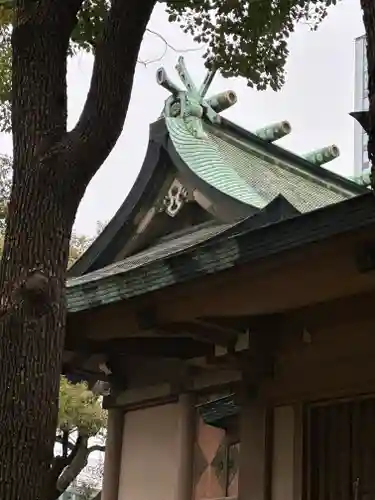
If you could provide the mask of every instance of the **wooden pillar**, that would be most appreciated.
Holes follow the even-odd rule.
[[[239,463],[239,475],[238,500],[269,500],[269,480],[271,471],[269,437],[270,424],[267,409],[262,402],[252,399],[248,396],[243,396],[240,417],[240,441],[241,445]]]
[[[118,500],[119,477],[120,473],[122,452],[123,433],[125,413],[122,409],[116,409],[118,408],[108,410],[107,434],[105,455],[104,468],[103,483],[101,496],[101,500]]]
[[[293,406],[280,406],[274,409],[273,434],[273,452],[272,475],[272,500],[294,500],[294,463],[295,431],[295,418]]]
[[[180,395],[179,400],[179,418],[178,441],[178,460],[177,483],[176,500],[192,500],[193,488],[193,470],[194,448],[196,425],[196,418],[194,400],[194,395],[190,393],[185,393]]]
[[[304,495],[303,494],[303,479],[304,457],[303,449],[304,429],[303,404],[295,404],[294,407],[294,424],[295,428],[294,439],[294,455],[293,472],[294,476],[293,491],[293,500],[302,500]]]
[[[273,442],[272,485],[272,500],[302,500],[303,496],[303,405],[301,404],[274,407],[273,413]]]

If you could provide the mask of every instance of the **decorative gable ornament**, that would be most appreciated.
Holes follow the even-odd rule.
[[[220,124],[221,120],[219,113],[232,106],[237,102],[237,97],[234,91],[228,91],[217,94],[207,99],[205,97],[216,73],[216,69],[208,72],[199,90],[194,83],[186,67],[183,56],[180,56],[176,66],[176,70],[186,90],[182,90],[169,79],[164,68],[159,68],[156,75],[157,83],[172,93],[166,100],[163,112],[164,118],[179,118],[183,120],[188,130],[197,138],[206,138],[206,134],[203,129],[202,120],[204,118],[208,119],[212,124]]]
[[[188,197],[188,191],[181,183],[178,179],[174,179],[163,202],[164,208],[166,213],[171,217],[175,217],[181,209]]]
[[[184,58],[180,56],[176,68],[177,72],[186,90],[182,90],[169,79],[164,68],[159,68],[156,75],[157,83],[172,93],[165,102],[163,115],[169,135],[175,150],[181,159],[201,180],[225,194],[248,205],[259,208],[266,205],[266,201],[256,190],[252,188],[235,172],[221,151],[209,135],[209,130],[205,130],[210,123],[214,126],[222,123],[219,113],[237,103],[237,95],[232,91],[228,91],[218,94],[206,99],[206,95],[217,71],[209,71],[199,89],[194,83],[185,66]]]

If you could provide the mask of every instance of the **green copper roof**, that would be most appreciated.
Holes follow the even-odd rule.
[[[208,74],[200,90],[193,83],[181,57],[176,68],[186,90],[181,90],[169,80],[164,70],[159,68],[157,75],[158,82],[173,94],[166,100],[164,111],[165,120],[172,144],[180,158],[196,176],[220,192],[257,209],[261,209],[280,194],[302,213],[338,202],[353,196],[353,190],[344,188],[336,182],[323,181],[324,175],[319,175],[315,167],[336,158],[339,154],[338,148],[334,146],[319,149],[302,157],[289,153],[288,160],[282,160],[279,154],[282,149],[269,144],[291,130],[289,123],[283,122],[269,127],[271,133],[264,135],[264,128],[257,134],[247,133],[246,140],[240,140],[232,133],[222,127],[224,121],[218,113],[236,103],[237,99],[234,92],[226,92],[207,99],[205,95],[213,78],[214,73]],[[284,127],[282,134],[278,130],[283,123]]]
[[[261,150],[259,147],[235,139],[212,128],[208,135],[210,140],[216,147],[223,159],[223,163],[230,164],[233,170],[247,186],[258,193],[263,201],[263,207],[281,193],[299,212],[305,212],[319,208],[342,201],[353,196],[352,192],[339,187],[332,182],[326,182],[308,170],[308,162],[300,158],[300,164],[283,161],[265,149]],[[220,178],[220,171],[216,170],[216,175]]]
[[[166,121],[167,127],[174,146],[180,157],[191,169],[197,176],[223,193],[237,199],[242,202],[258,208],[262,208],[267,204],[267,200],[260,195],[235,169],[232,161],[222,154],[222,148],[213,140],[211,135],[207,135],[201,138],[196,137],[187,131],[185,123],[180,119],[167,116]]]

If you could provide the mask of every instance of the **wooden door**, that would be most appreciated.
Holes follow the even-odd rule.
[[[366,398],[358,400],[311,406],[308,413],[308,441],[307,496],[308,500],[375,500],[375,398]]]

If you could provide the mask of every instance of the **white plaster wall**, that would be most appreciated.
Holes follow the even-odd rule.
[[[293,500],[294,496],[294,459],[295,427],[294,408],[290,406],[275,407],[274,414],[273,456],[272,473],[272,500]]]
[[[176,500],[178,464],[178,436],[179,404],[169,404],[128,412],[125,416],[125,421],[123,437],[123,446],[119,485],[119,493],[118,500]]]

